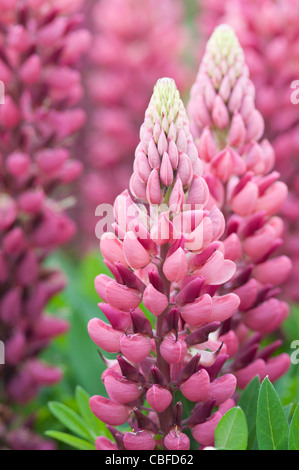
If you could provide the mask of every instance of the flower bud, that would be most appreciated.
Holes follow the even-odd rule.
[[[88,331],[91,338],[94,342],[96,344],[102,349],[108,352],[112,353],[116,353],[120,351],[120,339],[123,333],[120,331],[115,330],[109,325],[105,323],[100,319],[94,318],[88,324]]]
[[[146,288],[143,295],[143,301],[146,308],[157,317],[162,314],[167,307],[169,302],[166,295],[160,292],[154,288],[152,284],[149,284]]]
[[[104,450],[111,451],[118,450],[118,448],[116,444],[111,441],[107,438],[103,436],[100,436],[95,440],[96,450]]]
[[[6,165],[8,170],[10,174],[16,177],[21,177],[28,176],[28,172],[30,167],[30,157],[26,154],[19,152],[14,152],[7,157]]]
[[[150,339],[148,337],[138,334],[133,335],[122,335],[120,339],[120,349],[123,355],[130,361],[134,363],[136,362],[138,363],[143,361],[149,354],[152,348]]]
[[[156,384],[155,384],[147,391],[146,398],[150,406],[156,411],[160,413],[161,413],[167,409],[168,407],[172,402],[172,395],[169,390],[166,389]]]
[[[288,371],[291,363],[290,357],[288,354],[284,353],[270,359],[266,362],[266,374],[271,382],[275,382],[277,380]]]
[[[121,311],[112,307],[108,304],[103,303],[99,303],[98,305],[110,323],[113,329],[122,331],[126,331],[131,325],[131,318],[129,313]]]
[[[95,415],[99,419],[105,423],[114,426],[118,426],[126,423],[131,415],[131,411],[129,407],[112,401],[106,398],[99,396],[92,396],[89,402],[91,410]]]
[[[148,253],[142,245],[138,240],[134,232],[130,231],[126,233],[123,244],[123,250],[125,258],[128,264],[134,269],[139,269],[143,268],[148,265],[150,261],[150,257]]]
[[[229,260],[225,260],[223,254],[217,250],[205,264],[202,268],[198,269],[197,274],[206,278],[206,283],[212,285],[219,285],[224,283],[228,281],[232,277],[235,272],[236,268],[235,264]]]
[[[181,310],[181,315],[185,322],[192,326],[198,327],[207,322],[210,321],[210,317],[212,312],[212,298],[208,294],[204,294],[204,295],[198,298],[193,302],[186,304]]]
[[[26,365],[26,371],[37,384],[39,386],[46,386],[53,385],[59,382],[62,378],[62,371],[58,368],[46,365],[41,362],[37,360],[31,359]]]
[[[178,364],[183,361],[187,351],[187,347],[186,342],[179,338],[176,342],[176,337],[172,334],[162,340],[161,344],[160,349],[161,354],[165,361],[171,364]]]
[[[215,405],[217,406],[223,403],[227,400],[234,394],[236,387],[236,383],[237,381],[234,375],[230,374],[227,374],[215,379],[210,385],[208,393],[206,399],[209,400],[215,400]]]
[[[285,319],[287,317],[289,309],[287,304],[278,300],[278,299],[273,298],[264,302],[255,308],[248,311],[245,315],[244,321],[247,326],[255,331],[263,333],[268,333],[275,330]]]
[[[209,320],[210,322],[217,321],[223,322],[229,318],[231,318],[236,311],[240,303],[240,300],[238,296],[232,293],[228,294],[218,297],[213,297],[212,307],[212,311]]]
[[[112,370],[107,372],[104,379],[104,384],[108,394],[112,401],[122,404],[126,404],[138,399],[142,392],[142,388],[136,383],[130,381],[126,379]]]
[[[208,394],[210,386],[210,381],[209,374],[203,369],[194,374],[185,382],[180,386],[181,391],[186,398],[191,401],[194,402],[204,401]]]
[[[290,259],[285,256],[281,256],[272,259],[260,264],[256,265],[253,270],[253,275],[256,280],[265,284],[269,283],[275,286],[283,283],[287,278],[292,268],[292,264]]]
[[[115,262],[120,262],[125,265],[127,265],[124,254],[123,249],[123,245],[121,241],[112,233],[106,233],[102,235],[100,243],[100,249],[102,254],[104,258],[113,264]]]
[[[162,203],[162,194],[159,176],[159,173],[158,168],[154,168],[156,169],[153,169],[149,177],[147,182],[146,193],[147,199],[151,205],[158,205]]]
[[[42,68],[42,65],[40,57],[36,54],[33,54],[24,62],[19,71],[20,77],[24,83],[29,84],[27,85],[32,85],[34,84],[39,80]]]
[[[134,289],[131,289],[126,286],[121,285],[116,283],[116,282],[111,280],[111,281],[107,283],[106,288],[106,298],[110,305],[120,310],[128,311],[131,309],[135,309],[140,304],[141,300],[141,296],[139,292]]]
[[[124,445],[126,450],[154,450],[156,446],[155,436],[152,432],[145,430],[135,432],[129,432],[125,433],[124,438]]]
[[[261,381],[263,380],[266,375],[266,367],[265,363],[262,359],[258,359],[246,367],[237,371],[233,372],[237,380],[238,387],[242,390],[246,388],[246,387],[251,381],[254,377],[258,376]]]
[[[190,441],[187,435],[181,432],[176,428],[172,430],[165,436],[164,441],[164,446],[169,450],[189,450],[190,448]]]
[[[17,216],[17,210],[16,205],[12,198],[9,196],[5,194],[0,194],[0,229],[4,231],[8,229],[14,222]]]
[[[5,344],[5,359],[7,364],[12,365],[16,365],[23,359],[26,349],[26,339],[24,335],[21,331],[16,331]]]
[[[222,417],[222,413],[216,412],[205,422],[194,426],[192,430],[192,434],[195,440],[204,446],[208,446],[213,445],[214,441],[214,436],[215,430],[218,424]]]
[[[168,280],[172,282],[178,282],[185,278],[187,271],[188,264],[185,252],[182,248],[178,248],[177,250],[166,259],[163,265],[163,272]]]

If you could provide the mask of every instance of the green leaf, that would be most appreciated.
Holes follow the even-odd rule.
[[[248,434],[248,429],[245,415],[241,408],[235,407],[228,411],[222,418],[218,424],[215,433],[215,448],[221,448],[227,450],[247,450]]]
[[[263,382],[259,394],[257,416],[257,434],[259,449],[262,450],[287,450],[289,427],[282,405],[274,388],[269,379],[266,377]]]
[[[82,417],[89,427],[93,432],[95,438],[101,435],[104,435],[111,438],[111,435],[107,428],[107,426],[94,415],[91,410],[89,404],[90,395],[81,387],[77,385],[76,392],[76,399],[80,413]]]
[[[283,407],[286,418],[288,422],[291,420],[292,416],[292,412],[294,407],[293,403],[289,403],[291,404],[285,405]]]
[[[71,435],[69,434],[57,431],[52,431],[50,430],[45,433],[49,438],[55,439],[79,450],[95,450],[95,445],[94,445],[89,442]]]
[[[75,434],[82,438],[89,440],[92,442],[94,441],[94,437],[93,433],[89,430],[87,425],[79,415],[74,411],[70,408],[63,404],[58,402],[49,402],[49,408],[51,412],[64,426]]]
[[[299,405],[297,405],[290,426],[288,442],[288,449],[291,450],[299,450]]]
[[[260,385],[259,377],[255,377],[248,385],[242,394],[239,400],[238,404],[244,412],[247,421],[248,429],[248,450],[252,450],[253,447],[256,440],[256,425],[257,407]]]

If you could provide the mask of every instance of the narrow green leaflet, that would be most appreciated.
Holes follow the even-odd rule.
[[[87,425],[81,417],[74,411],[72,409],[61,403],[55,402],[49,402],[49,408],[51,412],[65,427],[78,436],[89,441],[94,442],[94,433],[89,429]]]
[[[288,444],[288,449],[291,450],[299,450],[299,405],[297,405],[290,426]]]
[[[273,386],[267,377],[263,381],[259,394],[257,416],[257,434],[259,449],[262,450],[287,450],[288,438],[289,429],[288,424],[282,405],[276,392]]]
[[[76,449],[81,450],[95,450],[95,445],[94,445],[89,442],[71,435],[62,432],[56,431],[47,431],[45,434],[49,437],[53,439],[55,439]]]
[[[257,406],[260,387],[260,382],[258,377],[255,377],[248,385],[242,394],[239,400],[238,404],[244,412],[247,421],[248,429],[248,450],[252,450],[256,439],[256,428]]]
[[[218,424],[215,433],[215,447],[220,448],[224,450],[247,450],[248,434],[248,429],[245,415],[241,408],[235,407],[228,411],[222,418]]]

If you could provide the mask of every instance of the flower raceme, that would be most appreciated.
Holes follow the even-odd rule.
[[[224,256],[224,245],[219,240],[225,230],[223,214],[216,206],[208,208],[209,190],[202,176],[202,165],[188,127],[188,119],[173,79],[162,79],[157,82],[141,131],[141,141],[137,149],[131,185],[132,198],[127,190],[117,197],[114,206],[115,221],[112,232],[103,234],[100,244],[102,255],[113,276],[101,274],[95,278],[95,288],[101,300],[99,306],[109,323],[97,317],[88,322],[88,330],[91,338],[100,349],[117,356],[114,360],[104,359],[107,366],[102,378],[109,398],[97,396],[91,397],[90,406],[95,415],[108,425],[116,443],[100,436],[96,442],[97,449],[149,450],[162,447],[171,450],[186,450],[190,448],[190,439],[184,431],[190,429],[195,440],[203,447],[213,444],[215,428],[224,413],[235,404],[236,377],[230,373],[221,373],[232,350],[230,338],[218,336],[221,325],[235,313],[239,306],[239,297],[231,292],[220,295],[220,287],[231,280],[236,270],[235,263]],[[131,430],[122,433],[116,427],[129,423]],[[184,404],[187,400],[195,405],[189,415]]]
[[[284,253],[289,253],[293,263],[293,270],[283,288],[284,294],[295,301],[299,299],[298,286],[299,249],[298,242],[298,199],[299,195],[298,174],[298,165],[299,143],[298,139],[299,123],[298,104],[297,100],[298,92],[298,69],[296,65],[298,60],[297,44],[299,39],[298,24],[299,15],[296,0],[286,0],[278,2],[274,0],[255,0],[248,2],[244,0],[226,0],[222,2],[215,2],[200,0],[200,31],[208,30],[208,36],[218,24],[224,22],[230,24],[235,30],[244,49],[252,79],[256,87],[256,99],[257,105],[265,120],[265,134],[275,149],[276,161],[275,165],[289,189],[289,196],[282,209],[282,214],[286,224],[286,233],[284,245]]]
[[[81,169],[81,164],[71,158],[71,148],[74,133],[82,126],[85,118],[84,112],[77,105],[82,96],[81,77],[75,68],[89,41],[89,33],[80,27],[81,17],[77,12],[81,2],[58,1],[42,2],[38,0],[22,1],[16,0],[11,2],[0,1],[1,10],[0,55],[0,75],[5,87],[5,103],[0,106],[0,276],[1,281],[0,304],[0,335],[6,346],[6,364],[0,368],[1,384],[1,402],[8,405],[12,403],[25,404],[36,396],[41,387],[53,384],[60,380],[62,373],[60,369],[43,364],[38,358],[39,353],[58,335],[65,333],[68,329],[68,321],[51,317],[44,312],[48,301],[65,286],[65,281],[60,273],[44,266],[44,261],[51,252],[71,239],[75,231],[75,225],[66,213],[67,200],[58,201],[54,195],[55,191],[76,179]],[[6,436],[17,436],[13,431],[14,419],[5,420],[13,430],[7,429],[0,417],[0,428],[5,431],[0,437],[0,447],[14,447],[12,440],[6,442]],[[24,447],[33,445],[31,433],[26,430],[15,439]]]
[[[210,189],[210,199],[206,207],[216,206],[225,214],[226,230],[222,239],[225,257],[235,261],[237,269],[232,279],[221,288],[225,292],[235,292],[241,301],[237,312],[221,326],[221,334],[229,340],[235,356],[230,368],[238,379],[238,385],[242,388],[258,373],[262,379],[266,373],[272,380],[276,380],[288,369],[290,361],[288,356],[283,354],[274,358],[269,357],[281,343],[275,343],[264,351],[259,349],[259,342],[265,335],[277,330],[288,314],[288,304],[276,298],[281,284],[285,281],[291,269],[291,261],[285,256],[274,256],[275,251],[282,245],[283,221],[275,215],[281,208],[288,194],[286,185],[279,180],[279,173],[273,170],[275,159],[274,152],[268,140],[261,140],[264,132],[264,120],[255,106],[255,88],[249,77],[248,69],[245,63],[244,53],[233,30],[228,25],[221,25],[215,30],[208,43],[199,71],[196,82],[192,88],[189,106],[190,124],[200,156],[204,162],[204,177]],[[252,330],[255,334],[250,336]]]

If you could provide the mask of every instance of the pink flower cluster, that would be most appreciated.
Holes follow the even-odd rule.
[[[8,406],[1,404],[0,407],[0,449],[3,450],[55,450],[56,448],[55,443],[40,436],[34,431],[34,419],[31,415],[25,422],[20,422],[20,417]]]
[[[0,366],[1,403],[26,403],[35,397],[41,387],[53,384],[60,380],[62,374],[60,369],[46,365],[37,358],[39,354],[53,338],[67,331],[68,323],[64,320],[47,315],[44,311],[48,301],[65,286],[65,282],[60,273],[44,266],[44,261],[51,252],[72,238],[75,232],[74,224],[65,211],[68,200],[54,195],[58,189],[76,179],[81,171],[81,164],[71,158],[71,148],[74,133],[84,124],[85,114],[77,105],[82,96],[81,78],[75,66],[89,43],[89,33],[80,27],[82,16],[76,12],[82,3],[66,1],[15,0],[11,1],[0,1],[1,14],[0,43],[0,75],[5,87],[5,104],[0,105],[0,337],[5,344],[5,365]],[[4,436],[0,433],[0,446],[10,431],[6,429]],[[30,437],[27,446],[31,445]]]
[[[187,70],[181,57],[185,39],[182,6],[180,0],[145,0],[141,2],[134,0],[103,0],[96,2],[91,10],[90,21],[93,32],[93,41],[86,65],[86,85],[89,94],[88,107],[90,119],[88,125],[90,130],[84,138],[87,170],[81,184],[83,196],[82,211],[83,225],[94,241],[95,209],[100,202],[112,202],[119,193],[127,187],[131,172],[132,158],[138,142],[138,131],[143,119],[144,112],[156,81],[160,76],[170,76],[176,80],[180,88],[188,86]]]
[[[246,294],[238,296],[233,287],[243,287],[249,266],[244,269],[233,261],[238,247],[232,236],[229,241],[220,242],[225,230],[225,218],[211,195],[203,173],[204,162],[199,159],[190,129],[187,115],[173,79],[160,79],[156,86],[141,128],[141,141],[136,150],[133,175],[130,184],[135,200],[125,190],[114,203],[115,221],[110,232],[103,235],[101,241],[101,252],[114,278],[101,274],[95,279],[95,288],[102,301],[99,306],[109,323],[97,318],[90,321],[88,328],[92,340],[103,350],[117,355],[115,360],[104,359],[107,367],[102,377],[109,398],[95,396],[90,399],[91,409],[98,418],[107,424],[116,442],[100,436],[96,442],[97,449],[152,450],[158,448],[173,450],[189,450],[191,440],[184,431],[189,429],[201,448],[213,445],[215,428],[224,413],[235,405],[237,380],[242,387],[255,373],[279,375],[285,367],[284,357],[275,360],[269,359],[273,349],[266,348],[257,353],[259,339],[256,335],[239,345],[239,337],[247,337],[248,329],[242,324],[237,332],[231,325],[240,306],[246,299]],[[251,289],[245,285],[244,289],[250,292],[250,319],[254,321],[254,303],[265,308],[272,289],[264,289],[256,280]],[[265,369],[247,369],[254,349]],[[116,427],[128,423],[132,429],[121,433]],[[189,414],[186,409],[186,401],[192,409]],[[285,314],[278,313],[279,320]],[[258,320],[257,329],[261,330]],[[253,301],[255,287],[256,297]]]
[[[294,267],[284,290],[289,297],[298,300],[299,245],[298,240],[298,209],[299,187],[298,181],[299,129],[299,119],[298,104],[291,99],[292,95],[295,91],[291,84],[299,79],[298,72],[298,62],[299,58],[298,47],[299,36],[298,27],[299,14],[297,0],[285,0],[281,1],[269,0],[255,0],[248,2],[244,0],[232,0],[222,2],[199,0],[201,11],[199,17],[199,27],[207,37],[218,24],[225,22],[233,27],[245,52],[252,79],[256,87],[256,98],[257,106],[265,120],[265,132],[274,147],[276,156],[276,167],[290,190],[289,196],[282,209],[282,216],[287,220],[285,250],[291,256]]]
[[[224,214],[226,221],[226,231],[222,239],[225,257],[234,261],[237,267],[235,275],[221,288],[226,292],[234,292],[240,299],[239,311],[222,326],[221,332],[229,338],[234,357],[230,368],[238,379],[238,386],[243,389],[255,375],[260,375],[261,380],[267,373],[271,380],[276,380],[289,368],[290,360],[287,353],[270,358],[281,342],[276,342],[264,350],[259,351],[259,341],[266,335],[278,329],[288,314],[289,309],[287,304],[277,298],[279,287],[287,278],[291,269],[291,262],[288,257],[273,255],[281,245],[284,228],[282,219],[276,216],[285,201],[288,192],[285,183],[279,181],[279,173],[273,170],[275,159],[274,152],[269,142],[261,139],[264,132],[264,120],[255,107],[255,88],[249,77],[243,51],[233,30],[228,25],[220,25],[215,31],[209,41],[201,64],[196,82],[192,89],[189,109],[191,120],[191,130],[195,138],[200,156],[204,161],[204,176],[210,190],[210,200],[207,207],[216,205]]]

